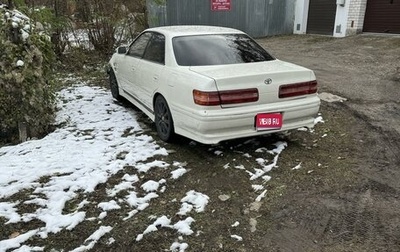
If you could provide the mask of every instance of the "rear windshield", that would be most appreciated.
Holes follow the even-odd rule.
[[[222,35],[201,35],[177,37],[173,38],[173,46],[174,52],[178,65],[185,66],[194,66],[217,65],[244,63],[274,60],[275,59],[253,40],[245,34],[224,34]]]

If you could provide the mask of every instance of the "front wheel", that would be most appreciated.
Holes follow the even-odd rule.
[[[163,96],[160,95],[156,97],[154,108],[155,116],[155,122],[158,135],[160,139],[166,142],[170,142],[172,139],[174,135],[174,128],[172,116],[167,103]]]
[[[115,74],[113,70],[110,70],[109,75],[109,83],[112,96],[114,98],[118,100],[122,99],[119,93],[119,88],[117,80]]]

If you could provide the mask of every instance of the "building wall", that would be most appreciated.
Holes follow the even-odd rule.
[[[350,6],[352,1],[350,0],[340,0],[342,1],[337,1],[337,5],[335,23],[333,36],[336,37],[345,37],[347,33],[348,13],[349,15]]]
[[[158,6],[159,1],[151,0],[147,0],[147,5],[149,13],[149,23],[151,27],[165,25],[211,25],[224,26],[238,29],[244,31],[253,37],[264,37],[269,35],[292,34],[293,28],[295,5],[295,0],[231,0],[231,9],[228,11],[211,11],[211,0],[170,0],[164,1],[164,6]]]
[[[337,4],[335,23],[335,28],[332,36],[337,37],[342,37],[356,34],[362,32],[367,3],[367,0],[336,0]],[[293,34],[303,34],[307,33],[307,29],[308,9],[310,0],[296,0],[295,9],[295,16]]]
[[[297,0],[295,6],[295,11],[294,30],[294,34],[305,34],[307,29],[307,22],[309,7],[309,0]]]
[[[147,4],[149,12],[149,22],[151,27],[155,26],[188,24],[217,25],[235,28],[245,31],[254,37],[262,37],[270,35],[285,34],[305,34],[307,30],[308,9],[310,0],[231,0],[232,9],[226,12],[222,11],[214,12],[210,10],[210,0],[165,0],[163,5],[156,4],[155,0],[147,0]],[[335,28],[332,36],[337,37],[344,37],[362,32],[367,3],[367,0],[337,0],[337,6],[335,24]]]
[[[350,7],[348,15],[347,30],[347,34],[345,35],[353,35],[362,32],[367,3],[367,0],[352,0],[350,4]]]

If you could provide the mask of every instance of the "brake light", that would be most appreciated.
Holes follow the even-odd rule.
[[[250,89],[231,90],[227,91],[213,91],[209,92],[205,91],[193,90],[193,96],[195,104],[206,106],[210,106],[230,104],[234,104],[252,102],[258,101],[259,97],[258,90],[259,89],[254,88]]]
[[[197,90],[193,90],[193,94],[194,102],[199,105],[207,106],[220,105],[220,101],[219,94],[218,92],[205,92]]]
[[[279,98],[284,98],[298,96],[312,94],[316,93],[318,89],[318,85],[316,80],[313,81],[300,83],[290,84],[280,86],[279,91]]]

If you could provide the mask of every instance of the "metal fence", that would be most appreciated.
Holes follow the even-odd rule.
[[[149,23],[151,27],[169,25],[213,25],[230,27],[242,30],[254,37],[264,37],[269,35],[288,34],[292,34],[293,32],[295,5],[295,0],[230,0],[231,5],[230,10],[224,11],[211,11],[211,4],[212,0],[147,0]]]

